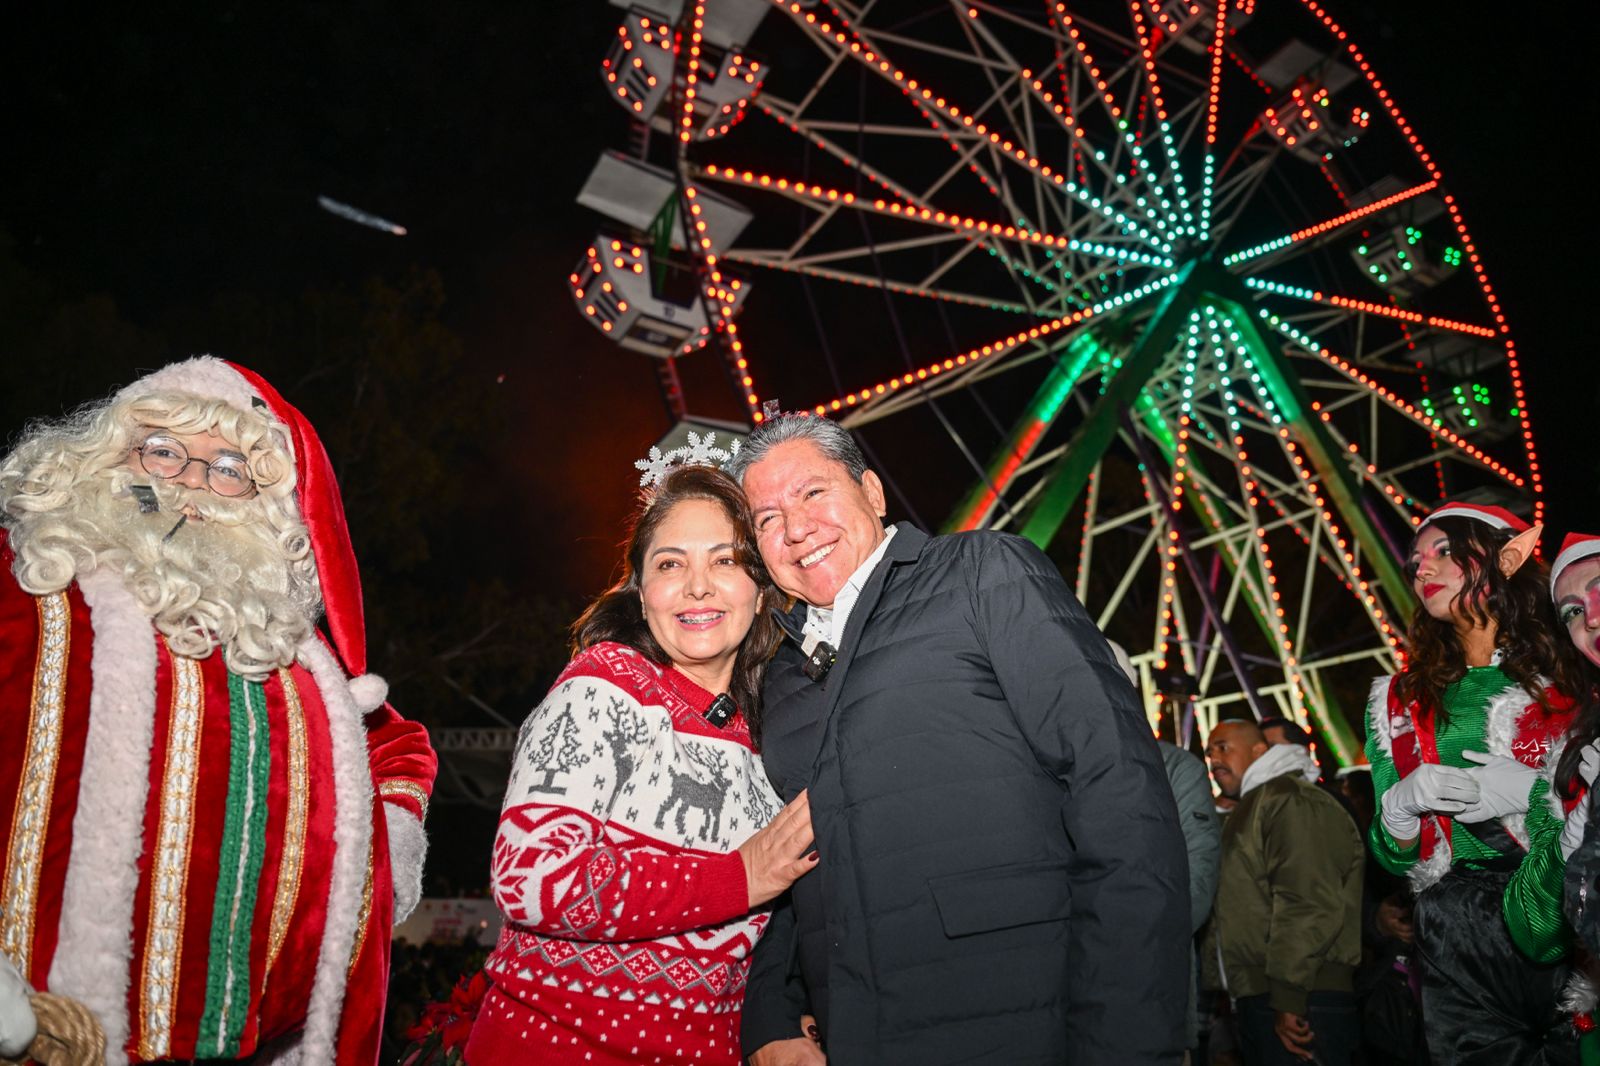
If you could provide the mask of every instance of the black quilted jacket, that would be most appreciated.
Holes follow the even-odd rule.
[[[988,532],[933,538],[902,523],[849,617],[838,661],[821,685],[804,677],[798,647],[786,641],[766,676],[762,744],[769,776],[787,801],[808,786],[820,863],[779,904],[754,958],[742,1025],[745,1050],[798,1035],[800,1014],[816,1013],[831,1064],[847,1066],[899,1063],[1155,1063],[1181,1060],[1189,951],[1187,862],[1172,795],[1144,714],[1104,640],[1048,559],[1027,540]],[[788,620],[797,631],[806,609],[799,604]]]

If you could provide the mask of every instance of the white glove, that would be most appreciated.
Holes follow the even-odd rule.
[[[1455,816],[1459,822],[1476,823],[1527,812],[1529,792],[1537,778],[1537,770],[1511,758],[1472,751],[1462,751],[1462,758],[1480,765],[1466,770],[1478,783],[1479,798]]]
[[[1569,859],[1582,843],[1589,820],[1596,777],[1600,775],[1600,739],[1584,747],[1580,753],[1579,776],[1591,791],[1585,794],[1566,817],[1559,841],[1559,846],[1563,860]]]
[[[4,953],[0,955],[0,1057],[19,1060],[36,1037],[37,1027],[36,1019],[30,1004],[30,988]]]
[[[1388,790],[1382,798],[1382,824],[1396,840],[1415,840],[1420,834],[1422,814],[1455,816],[1479,800],[1479,783],[1467,770],[1425,763]]]

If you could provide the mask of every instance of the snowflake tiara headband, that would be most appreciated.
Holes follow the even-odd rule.
[[[688,444],[663,452],[656,446],[651,447],[647,458],[635,460],[634,467],[642,472],[639,483],[642,488],[662,482],[671,469],[677,466],[708,466],[719,469],[737,456],[741,445],[737,439],[730,440],[730,448],[715,447],[716,434],[711,432],[702,437],[693,430],[687,433]]]

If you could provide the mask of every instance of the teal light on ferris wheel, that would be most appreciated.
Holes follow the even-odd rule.
[[[823,0],[773,0],[760,34],[787,67],[773,81],[799,88],[788,100],[757,90],[745,125],[718,133],[732,160],[772,165],[772,186],[745,183],[732,198],[760,220],[706,256],[696,232],[686,234],[700,292],[717,293],[712,273],[747,263],[824,282],[881,287],[885,302],[910,317],[961,304],[949,325],[923,317],[908,337],[951,337],[949,347],[886,362],[855,322],[822,315],[852,365],[891,375],[809,408],[861,428],[941,396],[960,404],[970,390],[1017,421],[986,473],[1001,473],[977,523],[1007,526],[1047,545],[1065,523],[1083,531],[1080,583],[1109,619],[1122,593],[1096,587],[1114,554],[1083,562],[1101,532],[1152,534],[1163,584],[1146,589],[1132,569],[1111,578],[1138,584],[1135,600],[1156,601],[1161,652],[1195,665],[1193,589],[1166,541],[1156,481],[1172,477],[1199,545],[1234,571],[1241,617],[1253,612],[1283,675],[1256,659],[1271,705],[1307,708],[1342,761],[1360,756],[1344,714],[1324,699],[1312,652],[1294,628],[1289,575],[1271,571],[1278,543],[1330,556],[1388,650],[1395,634],[1373,601],[1401,583],[1377,563],[1386,549],[1359,512],[1374,500],[1409,517],[1433,488],[1430,467],[1383,469],[1425,430],[1451,461],[1540,494],[1519,364],[1480,256],[1434,162],[1362,54],[1315,0],[1257,12],[1254,0],[1137,1],[1094,22],[1073,22],[1065,2],[930,10],[924,25],[894,25],[874,6]],[[1309,136],[1297,144],[1260,123],[1285,96],[1240,48],[1270,49],[1274,33],[1320,51],[1319,69],[1348,68],[1350,82],[1305,96]],[[758,372],[762,342],[800,327],[781,283],[758,283],[735,334],[730,311],[700,347],[749,343]],[[655,166],[677,148],[675,181],[705,197],[705,154],[681,92],[672,91],[661,114],[677,143],[652,145]],[[1107,452],[1125,438],[1127,412],[1162,452],[1148,470],[1144,511]],[[720,45],[694,62],[687,16],[668,82],[708,98],[719,75]],[[1389,293],[1375,294],[1351,251],[1363,239],[1384,256]],[[985,383],[1006,372],[1045,378],[1025,406]],[[873,92],[865,133],[821,105]],[[1442,367],[1482,363],[1475,345],[1491,352],[1483,379],[1460,383]],[[1454,267],[1447,303],[1431,304],[1427,286]],[[1347,187],[1357,136],[1368,187]],[[1258,512],[1269,547],[1237,534]],[[774,121],[776,138],[747,134],[758,111]],[[1410,352],[1430,377],[1431,397],[1420,398]],[[847,193],[883,198],[884,208],[843,203]],[[1254,246],[1210,247],[1220,233]],[[1298,193],[1288,198],[1255,194],[1285,184]],[[1390,209],[1427,192],[1429,207]],[[1271,312],[1298,303],[1292,321]],[[1322,344],[1350,347],[1347,360]]]

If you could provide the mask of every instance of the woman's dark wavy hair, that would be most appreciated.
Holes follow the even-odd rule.
[[[1569,800],[1575,798],[1577,791],[1576,783],[1582,749],[1600,737],[1600,672],[1579,653],[1576,668],[1582,679],[1579,685],[1580,708],[1567,732],[1565,746],[1558,762],[1554,779],[1559,795]]]
[[[748,504],[738,484],[726,474],[709,466],[682,466],[671,469],[656,487],[643,493],[624,544],[620,578],[582,613],[572,626],[573,656],[600,642],[617,642],[633,648],[658,665],[670,665],[670,659],[650,631],[642,613],[640,577],[646,553],[659,527],[677,504],[690,500],[706,500],[718,505],[734,526],[735,559],[756,584],[759,593],[753,623],[736,656],[729,693],[746,717],[753,737],[760,738],[760,690],[764,669],[783,634],[768,609],[778,595],[757,549]]]
[[[1572,695],[1585,691],[1573,648],[1559,632],[1548,594],[1548,565],[1536,558],[1527,559],[1509,579],[1499,567],[1500,552],[1514,535],[1511,530],[1494,528],[1486,523],[1462,517],[1443,517],[1429,524],[1445,534],[1452,559],[1463,569],[1464,579],[1457,608],[1478,623],[1493,622],[1497,628],[1497,646],[1503,653],[1499,668],[1549,712],[1544,686],[1546,682],[1562,693]],[[1397,697],[1436,715],[1442,726],[1446,713],[1442,698],[1446,689],[1466,673],[1465,655],[1453,622],[1436,620],[1420,605],[1412,619],[1408,635],[1409,663],[1394,681]],[[1413,577],[1416,569],[1408,562],[1407,573]]]

